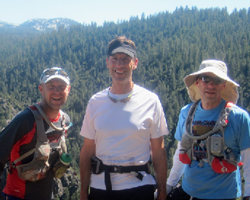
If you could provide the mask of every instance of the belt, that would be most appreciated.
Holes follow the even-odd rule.
[[[143,179],[143,175],[138,171],[144,171],[149,174],[150,174],[150,165],[148,161],[147,163],[143,165],[125,166],[111,166],[103,164],[103,170],[105,174],[105,183],[107,192],[112,190],[112,186],[110,177],[110,173],[121,173],[119,174],[126,173],[130,173],[134,175],[135,175],[135,177],[142,181]]]

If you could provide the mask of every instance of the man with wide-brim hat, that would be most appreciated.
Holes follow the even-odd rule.
[[[250,121],[248,113],[244,110],[235,105],[238,99],[238,89],[239,85],[228,77],[227,72],[227,66],[225,62],[217,60],[206,60],[201,63],[198,71],[186,76],[184,80],[190,98],[193,102],[183,107],[180,113],[177,127],[175,137],[178,141],[178,146],[173,159],[173,165],[167,183],[168,200],[179,199],[191,199],[195,200],[210,199],[219,199],[230,200],[238,198],[241,194],[241,181],[239,167],[239,163],[243,162],[243,166],[245,182],[245,186],[244,199],[249,199],[250,193],[250,166],[249,168],[250,160]],[[177,184],[183,174],[182,183],[178,188]]]
[[[212,74],[218,78],[219,78],[225,81],[225,87],[221,93],[221,98],[227,101],[234,102],[232,103],[237,103],[238,97],[238,92],[237,87],[239,87],[239,84],[230,79],[227,74],[227,67],[225,63],[221,61],[217,60],[206,60],[202,62],[198,71],[186,76],[184,79],[184,82],[188,90],[189,95],[192,101],[195,101],[201,99],[201,95],[198,90],[198,87],[196,83],[197,79],[203,75],[211,73]]]

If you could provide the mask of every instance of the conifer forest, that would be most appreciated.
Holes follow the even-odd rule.
[[[170,134],[165,139],[165,143],[168,159],[169,172],[172,166],[172,159],[177,143],[174,136],[180,110],[185,105],[190,102],[183,80],[185,76],[197,70],[203,59],[217,59],[225,61],[228,67],[230,78],[240,84],[238,105],[250,112],[250,9],[235,10],[229,14],[226,8],[212,8],[199,10],[195,7],[191,8],[179,7],[173,13],[163,12],[145,17],[144,13],[139,17],[131,17],[129,21],[106,22],[101,26],[97,26],[95,22],[90,25],[74,25],[68,30],[61,26],[58,30],[49,33],[25,34],[11,33],[0,31],[0,125],[1,129],[19,112],[28,106],[41,101],[41,96],[38,90],[39,80],[42,71],[49,67],[58,66],[64,68],[69,72],[71,80],[71,92],[63,109],[71,118],[73,125],[68,132],[67,143],[69,151],[73,159],[70,167],[75,171],[75,176],[79,176],[79,154],[84,139],[79,135],[87,104],[91,96],[97,92],[111,86],[111,80],[106,64],[106,48],[108,43],[117,36],[124,35],[135,42],[139,61],[138,66],[133,75],[134,82],[156,93],[161,100],[166,117]],[[77,189],[72,189],[69,185],[64,191],[63,195],[54,198],[63,200],[70,199],[74,200],[79,199],[79,184]]]

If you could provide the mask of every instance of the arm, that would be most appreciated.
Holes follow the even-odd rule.
[[[182,163],[179,159],[179,152],[181,145],[180,146],[180,141],[178,141],[178,145],[174,156],[173,159],[173,165],[169,176],[167,181],[167,185],[172,186],[172,187],[176,186],[184,172],[186,165]]]
[[[10,157],[11,152],[13,153],[11,157],[13,161],[19,157],[20,152],[20,147],[21,143],[17,141],[22,141],[22,144],[25,144],[30,143],[30,141],[34,134],[32,130],[34,127],[34,122],[35,120],[32,114],[26,109],[14,117],[10,123],[0,132],[0,175],[6,163]],[[16,146],[13,151],[13,145],[17,145]],[[26,136],[29,135],[29,137]]]
[[[16,141],[15,140],[18,131],[18,127],[12,123],[5,128],[5,130],[4,128],[0,134],[0,176],[4,168],[5,164],[10,156],[10,155],[12,148]]]
[[[247,149],[242,151],[241,150],[241,154],[243,165],[243,172],[244,170],[243,174],[245,181],[245,183],[244,188],[245,186],[244,192],[245,190],[244,195],[244,200],[248,200],[250,196],[250,148]]]
[[[90,158],[94,156],[95,154],[95,141],[91,139],[85,138],[84,139],[84,143],[81,150],[80,155],[80,170],[81,188],[81,200],[87,200],[88,198],[88,192],[90,183],[91,169],[91,165]]]
[[[151,147],[153,164],[156,176],[156,180],[158,191],[158,193],[157,200],[165,200],[166,198],[166,189],[167,171],[167,159],[166,152],[164,147],[164,143],[163,136],[161,136],[161,137],[153,139],[151,137]]]

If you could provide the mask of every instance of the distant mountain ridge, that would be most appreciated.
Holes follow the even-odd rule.
[[[79,24],[81,24],[73,20],[65,18],[56,18],[54,19],[33,19],[25,22],[19,25],[17,25],[0,21],[0,31],[9,32],[13,31],[17,32],[21,31],[22,32],[28,31],[41,32],[49,32],[53,30],[57,30],[59,26],[63,26],[63,27],[68,29],[70,26]]]

